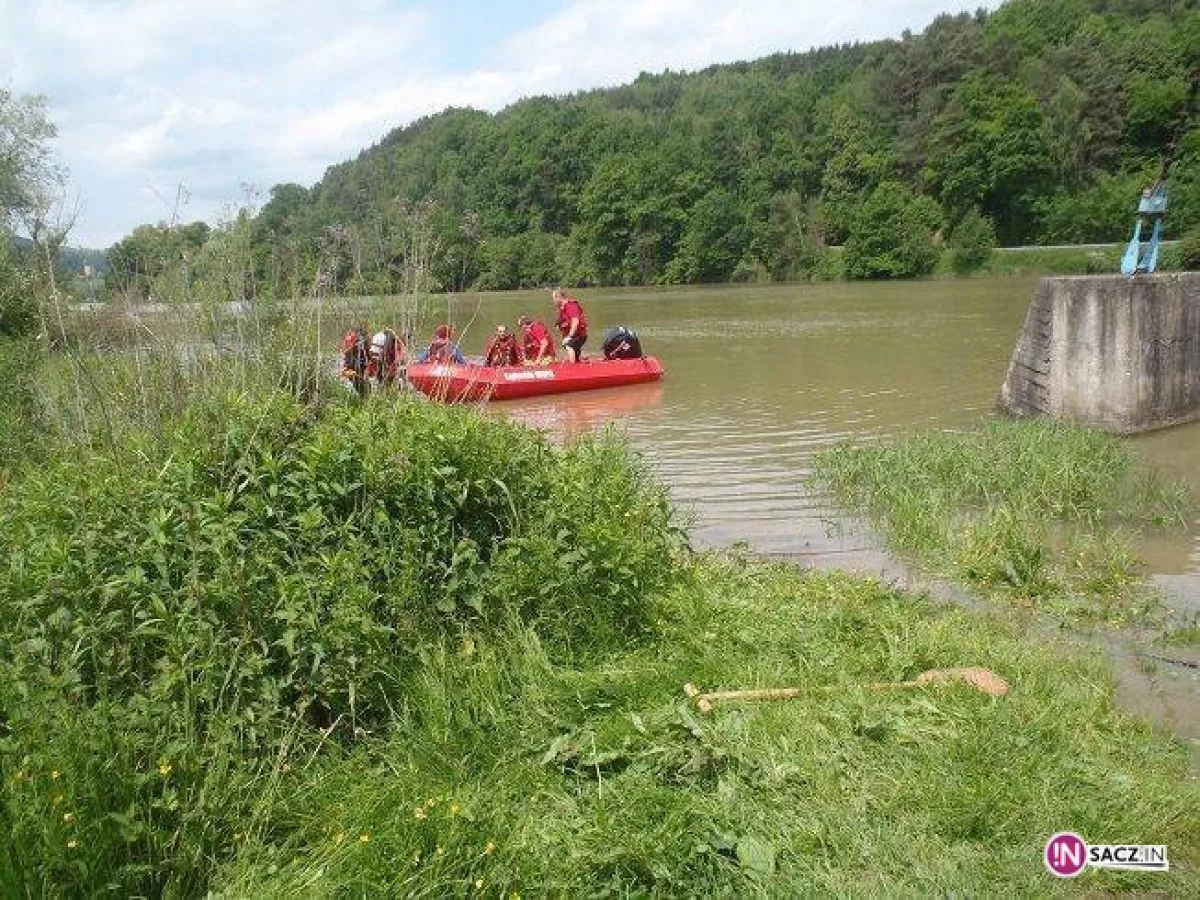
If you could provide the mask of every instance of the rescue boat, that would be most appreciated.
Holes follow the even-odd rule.
[[[477,365],[437,364],[409,364],[405,375],[413,387],[433,399],[445,402],[497,401],[645,383],[661,380],[664,370],[657,357],[648,356],[634,359],[588,359],[575,363],[562,362],[541,366],[512,366],[492,367]]]

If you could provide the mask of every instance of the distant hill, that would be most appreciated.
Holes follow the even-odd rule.
[[[280,297],[322,278],[359,294],[398,291],[417,272],[435,289],[495,289],[551,284],[669,283],[817,277],[828,260],[826,245],[871,243],[887,271],[890,242],[898,248],[916,231],[954,239],[961,223],[1006,245],[1120,241],[1128,238],[1140,190],[1152,180],[1188,101],[1190,74],[1200,66],[1200,6],[1193,0],[1014,0],[994,11],[939,16],[920,34],[769,57],[687,73],[644,74],[628,85],[565,96],[524,99],[495,114],[452,108],[395,130],[356,157],[331,167],[316,185],[277,184],[254,222],[252,256],[260,289]],[[1200,224],[1200,133],[1192,121],[1174,161],[1168,237]]]
[[[65,270],[73,274],[81,273],[85,265],[90,265],[95,275],[105,275],[109,270],[106,250],[85,248],[66,247],[60,248],[59,257],[59,264]],[[31,247],[31,240],[19,237],[13,237],[12,241],[15,246],[24,251]]]

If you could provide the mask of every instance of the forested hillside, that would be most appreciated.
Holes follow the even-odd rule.
[[[492,289],[545,284],[703,282],[745,278],[798,279],[821,274],[827,245],[846,245],[845,270],[852,277],[905,276],[932,270],[937,242],[1021,244],[1115,241],[1127,238],[1140,189],[1155,180],[1162,152],[1187,106],[1190,76],[1200,62],[1200,8],[1194,0],[1014,0],[995,12],[938,17],[923,33],[875,43],[785,54],[689,73],[644,74],[631,84],[564,97],[525,99],[496,114],[453,108],[394,131],[352,160],[333,166],[316,186],[276,185],[255,219],[228,226],[243,231],[259,291],[280,294],[325,279],[364,293],[398,290],[416,273],[432,289]],[[1172,167],[1169,236],[1200,223],[1200,133],[1193,118]],[[142,266],[133,247],[124,247],[127,275]]]

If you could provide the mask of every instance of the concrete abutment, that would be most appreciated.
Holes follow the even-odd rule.
[[[1044,279],[1028,312],[1002,387],[999,408],[1016,416],[1046,416],[1083,423],[1115,433],[1137,433],[1200,419],[1200,271],[1136,276],[1081,276]]]

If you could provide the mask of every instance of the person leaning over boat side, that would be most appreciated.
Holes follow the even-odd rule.
[[[504,324],[496,325],[495,334],[487,345],[484,355],[485,360],[484,365],[489,367],[508,366],[515,366],[520,364],[520,355],[515,337]]]
[[[522,349],[523,361],[524,365],[548,365],[554,363],[556,358],[556,353],[550,331],[543,322],[532,320],[528,315],[523,315],[518,318],[518,323],[523,333],[523,344]]]
[[[563,344],[567,354],[567,361],[573,363],[580,361],[582,357],[582,348],[587,338],[587,319],[581,305],[577,299],[568,296],[560,289],[555,289],[552,293],[552,299],[559,311],[558,326],[564,337]]]
[[[371,339],[367,377],[380,386],[389,386],[395,383],[406,354],[406,347],[391,327],[385,327],[375,334]]]
[[[452,331],[449,325],[444,324],[437,327],[432,340],[429,345],[417,358],[417,363],[427,363],[444,364],[453,363],[461,365],[465,365],[467,361],[457,344],[452,342]]]

